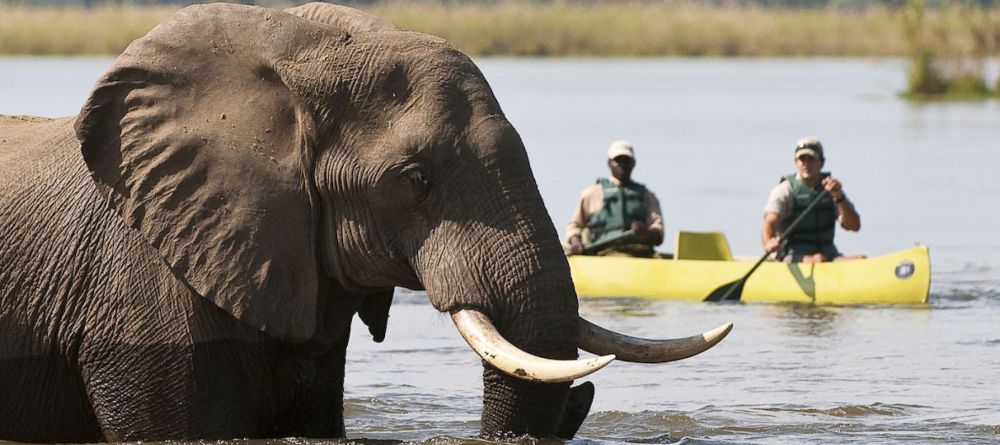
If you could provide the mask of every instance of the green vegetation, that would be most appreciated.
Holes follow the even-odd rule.
[[[902,94],[906,97],[918,100],[936,99],[955,100],[974,100],[1000,96],[1000,75],[992,89],[987,83],[986,61],[1000,52],[1000,14],[995,10],[981,8],[973,4],[956,2],[944,4],[932,11],[928,10],[924,0],[910,0],[903,11],[903,30],[908,46],[910,65],[908,73],[908,90]]]
[[[7,55],[117,55],[133,40],[145,34],[163,19],[177,10],[180,6],[159,6],[151,7],[108,5],[91,8],[75,6],[32,7],[0,3],[0,54]]]
[[[363,7],[403,27],[443,36],[471,55],[554,56],[745,56],[904,56],[913,50],[902,37],[901,18],[908,10],[874,7],[863,9],[809,8],[772,8],[756,6],[704,6],[688,2],[558,2],[540,3],[509,1],[492,3],[412,2],[379,2]],[[88,8],[77,6],[32,7],[0,3],[0,54],[117,54],[133,39],[143,34],[180,6],[144,6],[109,4]],[[951,34],[961,33],[964,24],[941,14],[923,14],[924,28]],[[941,50],[968,53],[970,42],[954,38],[941,45]]]
[[[561,1],[538,3],[502,0],[498,2],[381,2],[363,7],[405,28],[441,35],[471,55],[561,56],[901,56],[908,52],[900,30],[900,10],[881,7],[862,9],[808,8],[771,8],[756,6],[705,6],[681,1],[572,3]],[[114,4],[86,8],[79,6],[29,7],[0,2],[0,54],[116,54],[131,40],[143,34],[178,6],[145,7]]]
[[[484,55],[557,56],[844,56],[878,56],[903,54],[905,48],[899,38],[898,23],[893,12],[880,7],[859,13],[829,9],[789,9],[731,6],[718,7],[700,6],[692,3],[669,1],[665,2],[591,3],[544,3],[502,2],[495,4],[413,4],[395,3],[375,5],[372,10],[405,28],[424,31],[444,37],[471,54]]]
[[[660,0],[614,2],[557,0],[544,2],[501,0],[484,2],[418,1],[365,2],[357,5],[408,29],[440,35],[473,56],[549,56],[648,57],[673,56],[744,57],[908,57],[911,61],[907,98],[972,98],[996,96],[1000,85],[987,85],[986,59],[1000,55],[1000,8],[984,6],[991,2],[965,3],[935,0],[933,9],[920,0],[875,3],[843,1],[823,3],[820,7],[766,6],[778,2],[720,1],[713,6],[692,1]],[[142,35],[181,5],[140,6],[125,1],[84,6],[73,0],[49,0],[56,5],[31,7],[18,2],[0,0],[0,55],[109,55],[119,53],[132,40]],[[814,5],[804,0],[793,5]],[[267,0],[263,3],[274,4],[282,0]]]

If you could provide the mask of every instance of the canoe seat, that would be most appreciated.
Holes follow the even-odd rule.
[[[725,235],[721,232],[698,232],[678,231],[676,240],[674,260],[709,260],[732,261],[731,253]]]

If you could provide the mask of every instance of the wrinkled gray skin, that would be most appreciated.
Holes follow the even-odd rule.
[[[520,137],[505,118],[484,77],[468,58],[438,37],[400,31],[373,17],[345,8],[314,4],[286,11],[220,4],[185,8],[129,47],[96,86],[78,117],[52,120],[0,117],[0,420],[0,438],[24,441],[100,441],[252,437],[342,437],[344,361],[351,319],[358,312],[378,342],[384,335],[394,285],[426,290],[433,307],[444,313],[472,307],[486,313],[506,338],[528,352],[559,360],[577,358],[577,303],[565,257],[539,194]],[[590,403],[567,402],[570,384],[534,384],[515,380],[485,366],[482,435],[573,436]]]

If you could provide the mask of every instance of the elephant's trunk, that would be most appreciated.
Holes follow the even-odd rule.
[[[537,437],[556,437],[558,424],[561,420],[569,390],[569,383],[550,384],[527,382],[507,375],[491,367],[484,368],[484,397],[481,421],[481,437],[493,440],[501,440],[516,435],[529,435]],[[561,403],[553,403],[554,400],[564,401]]]
[[[484,395],[481,425],[481,436],[492,439],[525,434],[537,437],[554,437],[559,435],[569,393],[570,382],[554,383],[543,383],[528,381],[508,374],[484,362]],[[534,355],[555,359],[568,360],[576,358],[578,332],[576,312],[559,311],[526,315],[505,324],[501,329],[501,334],[513,344]],[[579,425],[572,427],[573,433]]]
[[[620,349],[633,361],[658,362],[678,359],[707,349],[726,333],[668,343],[614,335],[581,319],[569,265],[528,166],[527,157],[515,132],[502,119],[477,120],[479,131],[470,131],[471,149],[465,155],[474,154],[464,166],[485,166],[472,182],[463,171],[455,170],[454,188],[476,192],[450,195],[442,213],[430,222],[431,230],[417,247],[410,262],[435,309],[453,314],[463,336],[484,360],[484,394],[481,434],[488,439],[523,435],[571,438],[588,411],[594,389],[589,384],[571,392],[570,382],[606,364]],[[606,357],[576,363],[579,347]],[[476,319],[472,329],[462,329],[468,318]]]

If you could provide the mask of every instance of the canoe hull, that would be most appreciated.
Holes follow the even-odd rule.
[[[741,301],[793,302],[815,304],[926,304],[930,283],[930,264],[927,246],[919,246],[870,259],[823,263],[794,263],[766,262],[749,278],[743,290]],[[577,292],[580,297],[630,297],[702,301],[718,287],[739,279],[753,266],[753,261],[667,260],[614,257],[570,256],[569,260]]]

